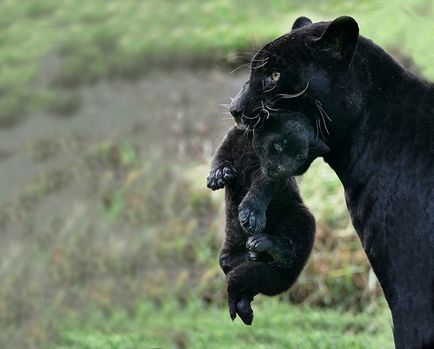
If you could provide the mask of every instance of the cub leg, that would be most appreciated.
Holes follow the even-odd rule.
[[[287,269],[277,267],[267,262],[254,262],[248,261],[239,265],[227,274],[228,290],[228,304],[230,317],[234,320],[237,314],[247,326],[253,322],[253,311],[250,303],[256,295],[260,293],[271,296],[278,294],[288,289],[296,278],[289,278],[287,274]]]
[[[241,225],[245,231],[252,235],[262,232],[264,230],[266,223],[266,210],[272,198],[276,192],[279,186],[279,183],[271,179],[261,172],[253,179],[253,180],[249,191],[240,204],[238,209],[239,213],[238,217]]]
[[[238,137],[242,136],[242,131],[235,126],[228,131],[228,132],[222,143],[217,150],[212,161],[210,174],[207,178],[207,187],[213,190],[221,189],[227,184],[234,180],[237,176],[237,172],[233,166],[233,161],[232,157],[234,144]]]

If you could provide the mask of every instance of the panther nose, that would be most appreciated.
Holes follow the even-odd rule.
[[[243,113],[243,110],[240,108],[238,108],[232,104],[231,103],[229,111],[236,120],[240,120]]]

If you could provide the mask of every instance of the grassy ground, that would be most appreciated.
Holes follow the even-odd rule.
[[[252,327],[244,326],[238,318],[232,323],[225,309],[201,305],[194,301],[183,306],[169,301],[161,307],[146,303],[140,305],[133,315],[126,314],[123,310],[115,311],[109,316],[95,312],[90,319],[86,319],[87,327],[77,326],[77,318],[63,325],[61,344],[56,349],[109,349],[146,348],[182,348],[233,349],[247,347],[254,349],[278,349],[282,348],[295,349],[349,349],[394,348],[390,328],[390,320],[386,313],[362,314],[343,313],[331,310],[320,311],[304,307],[284,306],[269,299],[256,304],[257,316]]]
[[[2,230],[0,291],[0,348],[46,348],[67,333],[99,332],[97,325],[104,326],[104,320],[89,322],[96,312],[110,319],[113,309],[120,309],[132,316],[141,303],[152,301],[164,305],[169,299],[182,304],[212,304],[227,319],[225,281],[216,259],[224,234],[223,192],[212,193],[205,186],[211,155],[225,131],[234,122],[215,115],[221,98],[232,95],[247,76],[231,75],[226,70],[211,70],[154,71],[146,79],[133,83],[107,82],[80,89],[83,102],[80,110],[68,119],[35,114],[24,123],[8,131],[0,130],[0,148],[5,155],[1,164],[0,191],[0,223]],[[321,161],[316,161],[308,175],[301,179],[302,190],[317,219],[318,231],[315,250],[306,269],[295,286],[279,298],[284,306],[278,309],[285,313],[289,302],[355,311],[368,310],[372,315],[384,306],[378,302],[381,293],[377,284],[370,279],[369,268],[359,242],[349,222],[341,189],[336,177]],[[189,318],[182,307],[174,307],[172,318]],[[72,312],[81,318],[63,328],[62,323]],[[174,319],[165,319],[170,313],[156,310],[160,317],[156,325],[166,321],[170,325]],[[163,104],[157,96],[166,91],[168,86],[173,90]],[[142,320],[137,317],[125,320],[126,327]],[[209,321],[204,307],[199,322]],[[259,306],[256,313],[260,320],[263,310]]]

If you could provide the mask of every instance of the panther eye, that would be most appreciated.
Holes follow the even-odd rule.
[[[276,71],[274,71],[273,73],[272,71],[271,77],[273,81],[278,81],[280,77],[280,73]]]
[[[283,147],[278,143],[274,143],[273,146],[276,151],[281,152],[283,151]]]

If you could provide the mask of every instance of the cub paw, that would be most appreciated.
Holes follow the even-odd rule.
[[[232,320],[235,320],[237,314],[246,325],[251,325],[253,321],[253,310],[251,306],[251,301],[252,303],[254,297],[245,289],[245,284],[243,284],[241,279],[237,277],[236,273],[231,272],[228,276],[228,303],[229,313]]]
[[[239,221],[244,230],[251,235],[260,233],[265,229],[266,221],[265,210],[252,204],[247,201],[242,201],[239,207],[239,216],[238,214]]]
[[[261,257],[260,254],[257,253],[253,251],[248,251],[247,255],[247,259],[250,261],[254,262],[258,262],[261,261]]]
[[[250,254],[254,254],[266,252],[272,254],[273,248],[274,248],[274,244],[270,236],[266,234],[257,234],[250,237],[249,238],[246,243],[246,248],[248,249],[249,253]]]
[[[278,267],[283,268],[292,268],[293,264],[296,259],[296,254],[292,245],[288,240],[286,245],[282,245],[280,241],[274,237],[267,234],[257,234],[248,238],[246,244],[246,248],[248,252],[248,256],[255,255],[260,258],[256,259],[262,262],[270,263]]]
[[[214,170],[212,170],[207,178],[207,187],[214,191],[223,188],[226,184],[231,182],[236,176],[236,172],[234,168],[230,165],[226,165],[218,168]]]
[[[253,314],[253,310],[249,298],[245,297],[242,298],[236,302],[236,312],[241,319],[245,325],[250,325],[252,324],[254,315]]]
[[[231,318],[233,322],[238,314],[243,323],[247,325],[251,325],[253,321],[254,316],[253,314],[253,310],[251,306],[251,298],[243,297],[240,299],[233,298],[229,295],[228,302],[230,318]]]

